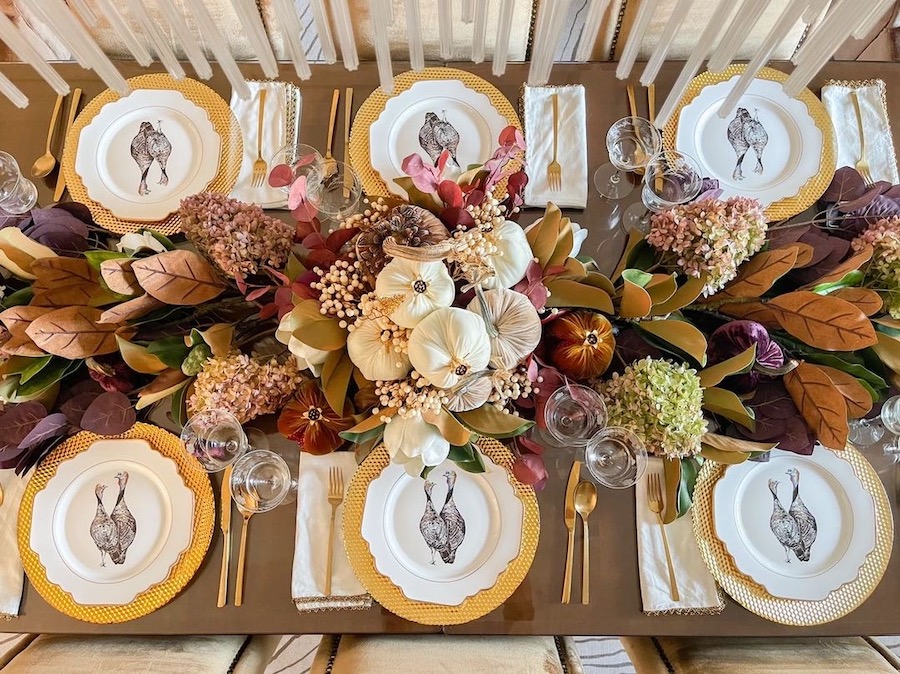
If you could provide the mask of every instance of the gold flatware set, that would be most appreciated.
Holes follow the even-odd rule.
[[[574,555],[576,513],[581,517],[583,533],[582,540],[582,604],[587,605],[589,601],[589,577],[590,573],[589,554],[590,539],[587,519],[596,506],[597,496],[596,488],[592,482],[586,481],[580,481],[581,462],[576,460],[573,464],[569,477],[566,490],[564,512],[564,519],[568,534],[565,574],[562,595],[562,603],[570,604]]]
[[[558,144],[559,122],[559,105],[558,94],[554,93],[552,97],[553,137],[553,158],[547,169],[547,177],[548,187],[552,190],[557,191],[561,189],[561,166],[558,160]]]
[[[217,607],[224,607],[228,602],[228,581],[230,570],[232,539],[232,513],[233,503],[231,481],[233,467],[228,465],[223,474],[223,479],[220,491],[220,527],[223,533],[223,553],[218,594]],[[257,500],[253,492],[245,495],[245,508],[238,504],[238,510],[242,517],[242,523],[234,595],[234,606],[241,606],[243,602],[247,536],[250,519],[256,509]]]
[[[664,545],[670,585],[670,593],[673,601],[680,601],[680,597],[674,568],[670,552],[664,523],[662,515],[664,503],[660,478],[658,473],[648,473],[647,493],[649,509],[656,515]]]
[[[857,171],[863,179],[868,188],[875,184],[870,171],[870,166],[866,156],[866,143],[862,115],[862,111],[859,99],[858,90],[854,88],[851,97],[854,105],[858,126],[860,146],[859,159],[855,165]]]
[[[344,496],[344,484],[342,470],[338,467],[334,466],[329,469],[328,500],[331,507],[331,511],[327,549],[325,585],[324,594],[327,598],[331,593],[333,566],[333,551],[335,519],[337,507],[342,503]]]
[[[258,121],[257,128],[257,158],[253,165],[251,180],[251,186],[256,188],[260,187],[264,184],[268,170],[267,161],[262,157],[263,147],[263,135],[264,117],[267,95],[267,91],[265,87],[261,87],[259,93]]]
[[[49,123],[46,144],[45,153],[35,160],[31,170],[32,176],[36,178],[43,178],[51,174],[58,164],[57,156],[53,152],[53,142],[56,136],[57,127],[65,96],[58,95],[55,102]],[[82,94],[82,89],[76,88],[72,90],[68,108],[67,119],[62,135],[63,141],[58,154],[62,156],[67,135],[76,117]],[[59,203],[65,189],[65,179],[63,170],[59,168],[58,172],[53,201]]]

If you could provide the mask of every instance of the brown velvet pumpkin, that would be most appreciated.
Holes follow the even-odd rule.
[[[611,363],[615,346],[615,340],[610,322],[603,315],[585,310],[576,310],[554,320],[547,326],[548,356],[550,362],[563,374],[580,380],[598,377],[606,371]]]

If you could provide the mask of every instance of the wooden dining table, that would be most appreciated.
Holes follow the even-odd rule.
[[[563,520],[564,488],[575,454],[568,450],[549,450],[543,454],[549,474],[547,485],[538,495],[541,518],[540,540],[533,566],[521,586],[503,605],[480,619],[458,626],[423,626],[399,618],[377,604],[366,610],[299,613],[291,598],[291,572],[294,544],[296,509],[288,505],[251,519],[243,606],[216,607],[223,535],[217,526],[206,559],[191,582],[171,603],[143,618],[120,624],[98,625],[78,621],[55,610],[27,583],[20,617],[2,625],[5,632],[109,634],[277,634],[444,632],[458,634],[595,635],[818,636],[900,634],[900,555],[895,553],[879,586],[863,605],[839,620],[813,627],[788,627],[760,618],[728,598],[722,614],[649,616],[642,613],[636,547],[634,490],[601,489],[597,508],[591,519],[591,604],[560,604],[567,535]],[[604,137],[612,122],[629,114],[625,83],[615,78],[615,63],[557,64],[552,71],[551,85],[582,84],[586,87],[588,173],[607,160]],[[55,94],[28,65],[2,63],[0,70],[21,88],[30,99],[30,107],[20,111],[4,100],[0,114],[0,148],[15,156],[25,171],[42,152]],[[313,65],[311,79],[301,84],[303,103],[301,134],[302,141],[320,148],[324,147],[333,88],[353,87],[355,109],[379,85],[376,64],[364,63],[352,73],[339,66]],[[582,253],[595,256],[603,269],[612,269],[621,252],[624,238],[610,235],[612,209],[590,185],[587,208],[566,213],[590,232]],[[816,93],[827,79],[860,80],[881,77],[887,84],[889,116],[900,119],[900,63],[832,62],[811,83]],[[493,77],[490,64],[448,63],[489,80],[517,106],[529,66],[511,63],[502,77]],[[73,64],[61,64],[57,69],[73,87],[83,87],[86,101],[106,88],[96,75]],[[682,64],[666,63],[657,79],[657,100],[663,101]],[[898,510],[898,473],[882,476],[895,517]],[[268,433],[271,445],[287,449],[293,444],[277,435],[271,418],[254,425]],[[231,88],[216,65],[209,85],[228,100]],[[51,204],[55,173],[38,183],[40,205]],[[118,63],[126,78],[162,68],[157,64],[147,71],[132,63]],[[241,64],[247,78],[265,78],[257,64]],[[298,81],[290,65],[281,64],[281,79]],[[523,213],[520,222],[527,225],[542,212],[531,208]],[[342,138],[336,138],[334,156],[343,156]],[[646,114],[646,98],[639,96],[638,114]],[[789,63],[772,63],[773,67],[789,72]],[[220,476],[212,476],[217,499]],[[396,73],[406,69],[406,64],[395,64]],[[633,69],[633,80],[643,68]]]

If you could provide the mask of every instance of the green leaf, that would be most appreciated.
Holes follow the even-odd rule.
[[[462,446],[456,445],[451,445],[450,451],[447,458],[456,463],[467,462],[471,462],[475,460],[476,451],[471,442],[469,442]]]
[[[186,406],[187,394],[189,386],[182,386],[172,395],[171,402],[171,413],[173,422],[181,428],[186,424],[188,418]]]
[[[183,362],[190,352],[190,347],[185,345],[183,336],[173,336],[159,339],[154,341],[147,345],[147,350],[150,354],[155,356],[167,366],[173,368],[181,368]]]
[[[622,270],[622,278],[643,288],[645,288],[649,282],[653,279],[653,275],[638,269],[629,269]]]
[[[290,253],[284,270],[285,276],[293,282],[301,275],[307,271],[305,267],[293,253]]]
[[[861,271],[857,270],[853,270],[844,275],[841,279],[831,282],[818,284],[811,289],[814,293],[825,295],[837,290],[844,288],[857,286],[861,285],[865,278],[865,274]]]
[[[7,309],[16,306],[26,305],[30,303],[34,294],[31,286],[29,286],[18,290],[5,297],[0,304],[0,308]]]
[[[34,395],[49,388],[77,370],[84,361],[78,360],[73,361],[63,358],[54,356],[51,363],[46,365],[25,384],[20,381],[19,385],[16,390],[16,396],[21,397]]]
[[[484,436],[500,439],[511,438],[522,434],[533,426],[534,422],[522,418],[514,414],[502,412],[491,404],[485,404],[473,410],[456,413],[456,418],[472,431]]]
[[[715,386],[727,377],[736,374],[746,373],[752,368],[755,361],[757,344],[753,344],[738,355],[702,370],[699,375],[701,386],[706,387]]]
[[[163,234],[153,230],[143,230],[149,233],[168,250],[175,250],[176,246],[168,237]]]
[[[26,383],[43,370],[51,361],[53,357],[48,355],[48,356],[33,358],[29,358],[28,360],[32,361],[28,366],[21,370],[20,384]]]
[[[338,416],[343,415],[349,385],[354,366],[346,350],[330,351],[323,365],[321,376],[323,391],[329,405]]]
[[[385,424],[380,420],[383,414],[369,416],[349,430],[340,432],[340,437],[355,444],[360,444],[382,435],[384,431]]]
[[[690,457],[681,460],[681,480],[679,486],[677,504],[678,502],[677,513],[678,517],[685,515],[689,510],[692,504],[696,481],[703,461],[694,457]]]
[[[348,333],[346,329],[340,327],[338,319],[324,318],[319,313],[319,318],[310,320],[301,325],[293,332],[293,336],[308,346],[325,351],[335,351],[345,348]]]
[[[866,382],[876,389],[885,389],[889,386],[883,377],[868,367],[865,356],[869,349],[864,350],[858,353],[848,352],[824,352],[779,334],[775,340],[784,346],[797,357],[810,362],[833,367]],[[876,355],[875,361],[880,362]]]
[[[457,465],[463,470],[470,473],[484,473],[486,469],[481,453],[477,448],[473,451],[474,456],[473,460],[469,461],[457,462]]]
[[[129,258],[131,256],[123,252],[113,251],[93,250],[95,251],[87,251],[83,253],[92,268],[98,272],[100,272],[100,266],[103,261],[107,260]]]
[[[705,336],[696,327],[684,321],[669,319],[638,322],[634,325],[642,335],[648,334],[654,338],[654,345],[665,344],[661,348],[682,358],[689,359],[701,366],[706,365],[706,358],[707,342]]]

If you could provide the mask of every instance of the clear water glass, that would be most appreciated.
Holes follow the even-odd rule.
[[[296,497],[297,482],[284,458],[269,450],[252,450],[243,455],[233,466],[231,478],[232,496],[236,504],[245,511],[257,513],[266,512]]]
[[[192,416],[182,430],[181,437],[187,452],[195,458],[207,472],[214,473],[225,469],[246,452],[249,446],[247,437],[238,419],[228,410],[215,409],[201,412]]]
[[[622,199],[630,193],[634,186],[623,173],[642,169],[652,157],[658,153],[662,146],[662,139],[659,131],[649,120],[639,117],[626,117],[615,122],[607,132],[606,145],[610,162],[598,168],[594,175],[594,186],[601,195],[612,200]]]
[[[635,485],[645,472],[647,464],[647,450],[638,436],[629,430],[621,427],[607,427],[597,432],[585,446],[585,463],[592,476],[601,484],[609,488],[624,489]]]
[[[544,419],[547,430],[562,447],[578,446],[583,447],[598,430],[603,428],[607,422],[607,410],[601,395],[589,387],[576,384],[568,384],[560,387],[548,399],[544,412]]]
[[[9,154],[0,150],[0,209],[10,214],[22,214],[27,212],[37,204],[37,189],[33,182],[23,177],[16,160]]]
[[[307,184],[310,185],[310,176],[314,173],[320,173],[323,162],[321,154],[312,146],[301,143],[290,143],[279,149],[271,159],[270,166],[286,165],[292,169],[294,180],[301,176],[307,176]],[[286,193],[290,191],[290,185],[279,188]]]
[[[850,432],[848,436],[848,441],[856,447],[861,448],[869,447],[882,439],[885,433],[885,429],[877,419],[856,419],[849,422]]]
[[[877,440],[868,446],[862,445],[863,453],[878,473],[883,474],[891,472],[900,461],[900,396],[893,396],[883,403],[879,419],[871,421],[870,429],[876,428],[882,432],[882,438],[885,431],[892,435],[883,444],[876,444]],[[854,442],[851,436],[850,441]]]
[[[688,155],[675,150],[663,150],[647,163],[642,183],[641,198],[642,203],[633,205],[627,209],[624,218],[626,226],[637,229],[646,235],[650,230],[650,213],[658,213],[691,201],[699,195],[702,188],[703,177],[702,170],[698,162]]]
[[[317,209],[320,214],[339,221],[353,215],[358,211],[362,196],[362,189],[359,176],[351,166],[342,162],[326,162],[318,169],[310,173],[308,177],[308,186],[307,198],[310,204]]]

